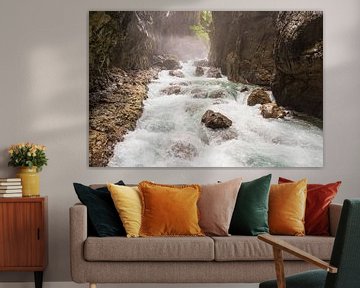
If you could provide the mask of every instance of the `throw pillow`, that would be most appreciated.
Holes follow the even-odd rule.
[[[329,219],[329,208],[330,204],[336,195],[339,187],[342,181],[338,181],[338,182],[326,184],[307,184],[307,198],[306,202],[305,223],[305,233],[308,235],[329,236],[329,226],[330,228]],[[292,183],[293,181],[285,178],[279,177],[278,183]]]
[[[272,175],[270,174],[251,181],[242,183],[237,198],[229,229],[229,233],[235,235],[250,235],[255,236],[262,233],[269,233],[268,220],[268,204],[270,184]]]
[[[95,236],[103,237],[110,236],[126,236],[125,230],[118,215],[117,211],[115,207],[109,191],[108,191],[107,187],[102,187],[97,189],[93,189],[87,186],[83,185],[79,183],[73,183],[74,188],[77,195],[79,199],[87,208],[88,222],[93,229]],[[120,181],[116,184],[120,185],[124,185],[123,181]]]
[[[231,220],[240,186],[242,182],[242,177],[225,182],[216,184],[205,185],[201,185],[201,194],[198,202],[198,206],[200,214],[200,218],[199,225],[206,235],[229,236],[229,229]]]
[[[112,184],[108,184],[107,186],[119,215],[125,229],[127,237],[139,237],[139,233],[141,224],[141,209],[142,209],[140,193],[138,188],[134,187],[120,186]]]
[[[307,179],[303,179],[297,182],[281,184],[275,184],[271,185],[269,199],[269,226],[271,234],[294,235],[299,236],[303,236],[305,232],[304,222],[306,202],[306,194]]]
[[[199,219],[198,216],[197,202],[200,194],[200,187],[197,185],[191,185],[177,186],[156,184],[148,181],[142,181],[138,186],[141,193],[143,207],[142,218],[142,222],[140,232],[140,236],[172,236],[176,235],[181,236],[202,236],[203,234],[198,224]]]

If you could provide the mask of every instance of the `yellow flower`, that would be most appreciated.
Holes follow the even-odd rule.
[[[13,149],[9,149],[8,152],[10,155],[13,155],[14,151]]]

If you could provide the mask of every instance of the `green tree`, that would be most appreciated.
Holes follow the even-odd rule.
[[[195,34],[198,38],[202,40],[208,45],[210,40],[209,35],[211,28],[212,20],[212,16],[211,11],[201,11],[200,14],[200,20],[199,24],[195,25],[191,25],[190,28]]]

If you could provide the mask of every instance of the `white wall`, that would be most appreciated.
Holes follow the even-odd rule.
[[[7,167],[8,156],[5,149],[11,144],[23,141],[34,141],[48,146],[49,165],[41,174],[41,194],[49,196],[49,265],[45,275],[45,281],[69,281],[68,208],[77,201],[71,182],[96,183],[123,179],[130,184],[144,179],[170,183],[212,182],[229,179],[242,175],[248,180],[272,171],[274,180],[279,176],[294,178],[308,177],[311,182],[324,183],[341,179],[343,184],[336,200],[341,202],[345,197],[360,197],[360,130],[358,126],[360,122],[360,0],[333,1],[323,0],[295,0],[254,0],[250,1],[230,0],[185,1],[163,0],[142,1],[134,0],[111,0],[105,1],[83,0],[31,0],[0,0],[0,177],[14,176],[15,169]],[[88,53],[87,42],[88,10],[205,10],[324,10],[324,84],[324,154],[325,164],[323,169],[198,169],[194,168],[158,169],[104,169],[88,168],[87,162],[88,112]],[[0,273],[0,281],[32,281],[32,275],[28,273]]]

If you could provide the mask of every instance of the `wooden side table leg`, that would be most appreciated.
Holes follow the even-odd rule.
[[[35,271],[34,274],[35,284],[35,288],[42,288],[43,280],[43,271]]]

